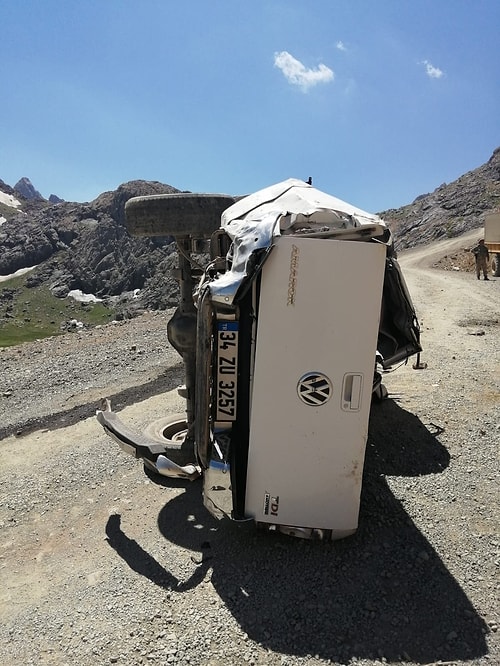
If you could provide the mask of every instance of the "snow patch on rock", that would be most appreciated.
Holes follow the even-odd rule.
[[[81,290],[71,290],[68,292],[68,296],[80,302],[87,303],[93,303],[102,302],[103,299],[101,299],[92,294],[84,294]]]
[[[15,208],[21,207],[21,203],[13,196],[0,191],[0,203],[2,203],[8,206]]]

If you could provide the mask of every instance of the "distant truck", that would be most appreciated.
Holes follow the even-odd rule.
[[[486,245],[491,255],[491,264],[492,274],[497,277],[500,277],[500,212],[497,212],[486,215],[485,221],[484,234],[485,245]]]

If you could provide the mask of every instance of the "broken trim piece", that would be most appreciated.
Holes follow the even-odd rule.
[[[194,480],[201,475],[201,469],[195,464],[180,466],[166,456],[167,450],[163,445],[159,444],[145,435],[137,432],[126,426],[112,410],[110,401],[106,398],[103,402],[103,409],[96,410],[96,418],[110,437],[116,441],[122,450],[135,458],[144,460],[148,462],[148,467],[153,467],[157,473],[163,476],[174,478],[182,478],[190,480]]]

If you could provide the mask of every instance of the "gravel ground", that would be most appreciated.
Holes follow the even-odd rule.
[[[90,329],[77,329],[71,333],[13,347],[0,348],[0,439],[10,434],[25,435],[38,429],[73,424],[95,413],[96,404],[103,395],[113,397],[113,407],[122,408],[144,398],[173,388],[183,381],[183,369],[180,357],[167,341],[166,332],[167,323],[174,309],[168,311],[148,313],[133,320],[116,322]]]
[[[167,481],[160,485],[144,475],[141,464],[122,453],[104,434],[92,416],[100,396],[109,395],[127,423],[140,429],[164,412],[181,411],[182,404],[173,387],[182,381],[181,366],[164,338],[168,313],[150,314],[135,320],[0,351],[0,429],[2,461],[0,472],[0,663],[8,665],[49,664],[109,664],[248,665],[398,664],[499,665],[498,605],[499,523],[498,498],[498,441],[500,437],[499,279],[478,282],[472,274],[427,268],[445,254],[474,240],[469,237],[405,253],[400,259],[422,324],[425,368],[414,370],[410,363],[385,376],[389,399],[372,407],[359,527],[355,536],[329,544],[258,532],[249,526],[215,522],[202,507],[200,483]]]

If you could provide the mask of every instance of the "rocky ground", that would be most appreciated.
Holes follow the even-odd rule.
[[[182,369],[164,334],[168,313],[148,314],[134,320],[7,349],[0,350],[0,528],[0,663],[71,665],[131,664],[319,666],[325,664],[432,664],[492,666],[500,664],[498,624],[498,567],[500,560],[498,493],[498,442],[500,437],[499,278],[479,282],[471,272],[432,268],[448,256],[459,254],[478,237],[477,233],[405,252],[400,260],[421,321],[424,348],[418,370],[410,363],[384,376],[390,399],[372,407],[359,527],[354,537],[328,544],[257,532],[251,526],[218,523],[202,508],[200,482],[153,481],[102,432],[93,415],[100,396],[109,396],[127,423],[139,429],[162,414],[183,409],[174,387],[182,381]]]
[[[0,348],[0,369],[1,373],[0,400],[1,409],[0,438],[10,434],[25,435],[42,427],[49,428],[74,424],[94,414],[97,402],[105,395],[113,396],[113,406],[118,409],[147,397],[167,391],[182,383],[183,372],[181,358],[167,341],[166,325],[174,310],[150,312],[129,321],[120,321],[88,329],[75,329],[71,333],[13,347]]]

